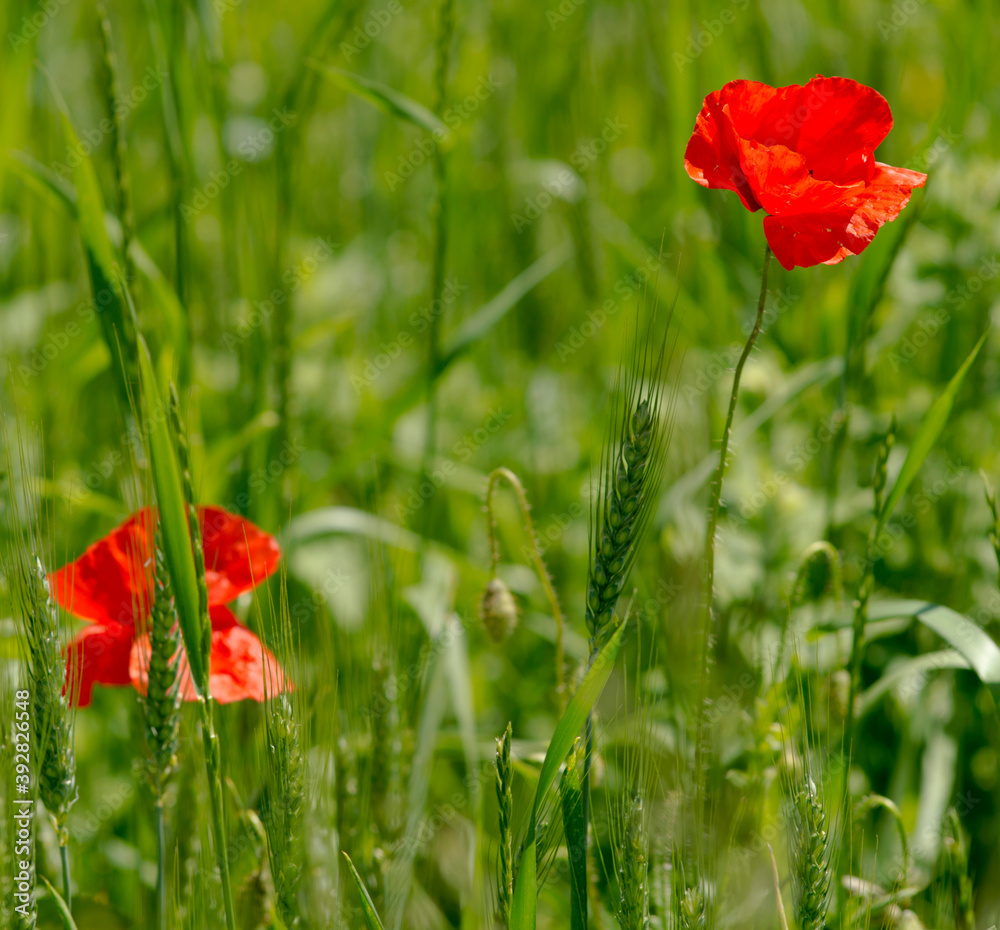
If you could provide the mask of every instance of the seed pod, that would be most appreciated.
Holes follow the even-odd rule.
[[[500,578],[491,579],[484,590],[480,603],[480,618],[488,634],[495,644],[501,644],[512,634],[518,623],[518,613],[516,600],[508,587]]]

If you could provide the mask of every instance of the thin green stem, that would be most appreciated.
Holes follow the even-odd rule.
[[[876,540],[875,528],[879,519],[876,513],[868,539],[865,555],[864,567],[858,590],[858,595],[854,607],[852,644],[849,669],[850,679],[845,730],[845,735],[850,751],[855,719],[855,705],[860,683],[862,658],[866,644],[865,637],[868,615],[868,604],[874,585],[873,565],[874,561],[870,554],[874,551]]]
[[[868,614],[868,603],[874,587],[874,563],[879,530],[885,505],[884,494],[887,481],[888,459],[895,440],[896,421],[893,415],[889,428],[879,449],[873,477],[874,502],[872,523],[868,538],[863,569],[854,613],[852,645],[850,663],[850,679],[845,733],[849,746],[853,736],[856,696],[860,686],[863,653],[866,645],[865,636]]]
[[[766,246],[761,279],[761,286],[754,325],[735,368],[726,421],[722,437],[719,461],[713,479],[705,556],[706,568],[706,615],[709,622],[706,627],[706,635],[710,629],[711,609],[713,598],[715,544],[723,482],[727,463],[728,450],[743,369],[761,331],[766,300],[768,274],[771,256],[771,249]]]
[[[166,865],[165,861],[166,855],[165,832],[164,800],[162,794],[157,798],[156,807],[157,853],[157,877],[156,888],[157,910],[157,930],[166,930],[166,890],[165,871]]]
[[[68,847],[66,844],[60,844],[60,854],[62,870],[63,894],[67,909],[71,912],[72,904],[70,866]]]
[[[768,274],[772,252],[766,245],[761,276],[761,283],[754,324],[735,368],[727,415],[722,436],[719,460],[713,479],[706,539],[705,561],[706,569],[704,626],[702,641],[702,650],[698,667],[702,675],[702,692],[701,711],[703,711],[708,692],[710,646],[713,623],[713,615],[715,546],[723,484],[726,469],[730,438],[738,400],[739,388],[744,367],[762,329],[767,293]],[[699,713],[701,729],[696,747],[696,772],[700,779],[704,773],[703,756],[704,742],[707,735],[704,731],[705,713]]]
[[[503,466],[494,470],[489,477],[486,501],[491,557],[491,573],[495,576],[499,555],[493,500],[495,489],[500,480],[506,481],[514,490],[518,501],[529,546],[528,551],[548,600],[556,626],[555,651],[557,694],[560,713],[566,708],[566,691],[564,667],[564,620],[559,601],[540,550],[530,513],[530,506],[524,488],[516,474]]]
[[[222,784],[221,750],[214,726],[214,702],[212,697],[202,700],[202,725],[206,759],[206,765],[211,801],[216,854],[222,884],[227,930],[236,930],[235,914],[230,883],[227,836],[226,832]]]

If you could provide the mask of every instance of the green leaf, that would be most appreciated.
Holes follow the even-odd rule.
[[[346,860],[362,900],[362,907],[369,930],[384,930],[383,925],[377,913],[369,893],[347,852],[343,850],[342,854]]]
[[[314,540],[336,535],[356,535],[406,551],[417,552],[421,541],[418,535],[388,520],[355,508],[339,506],[316,509],[293,518],[289,534],[290,546],[304,545]]]
[[[441,120],[423,105],[385,85],[363,77],[357,74],[327,65],[315,59],[309,59],[309,65],[333,82],[348,91],[366,100],[384,112],[427,130],[433,134],[438,142],[444,141],[449,135],[449,130]]]
[[[563,715],[550,742],[540,773],[531,816],[515,884],[510,926],[510,930],[534,930],[536,923],[536,859],[535,838],[538,816],[541,806],[559,771],[609,678],[620,648],[626,623],[622,622],[605,647],[598,655]]]
[[[872,601],[870,618],[912,617],[934,631],[961,655],[985,684],[1000,684],[1000,648],[984,630],[967,617],[947,607],[926,601],[900,600]]]
[[[982,336],[954,376],[941,396],[933,403],[909,448],[901,470],[878,518],[876,537],[880,534],[895,508],[918,472],[940,435],[952,411],[956,398],[968,372],[983,346],[988,334],[988,329]]]
[[[475,343],[486,336],[508,313],[525,296],[572,257],[574,249],[570,240],[548,251],[512,280],[497,294],[477,311],[462,322],[449,339],[435,374],[436,378],[453,363],[456,358]]]
[[[53,899],[61,917],[65,930],[77,930],[77,926],[74,921],[68,906],[62,897],[43,874],[39,873],[37,876],[44,885]]]
[[[94,297],[97,302],[102,330],[116,368],[123,400],[127,402],[129,394],[129,371],[133,365],[134,335],[129,323],[122,283],[122,271],[117,251],[109,235],[105,220],[105,209],[97,175],[87,149],[81,145],[66,103],[53,79],[43,69],[59,113],[67,149],[79,154],[71,173],[75,195],[75,215],[85,249]],[[65,184],[54,179],[49,171],[38,176],[43,187],[56,196],[66,197]],[[31,171],[32,166],[22,158],[21,167]]]
[[[151,293],[162,311],[163,320],[172,346],[185,352],[185,362],[190,365],[186,314],[172,285],[138,239],[134,238],[129,241],[128,255],[149,285]],[[10,151],[5,154],[7,163],[31,190],[64,208],[75,220],[79,220],[77,191],[72,185],[46,166],[25,153],[18,151]],[[120,247],[123,238],[120,221],[111,212],[104,212],[104,224],[107,235],[114,246]],[[117,350],[112,346],[112,354],[117,358]]]
[[[89,157],[82,155],[78,159],[78,163],[73,169],[73,182],[76,193],[76,210],[78,223],[84,244],[108,282],[116,281],[118,276],[115,250],[108,235],[104,220],[105,210],[96,173]],[[52,89],[60,112],[63,130],[68,147],[73,151],[79,153],[83,152],[66,105],[53,84]]]
[[[587,860],[586,853],[588,838],[587,820],[584,811],[583,775],[586,751],[584,742],[578,737],[566,763],[566,768],[559,786],[561,799],[564,830],[569,863],[570,895],[570,930],[586,930],[588,906],[587,895]]]
[[[907,659],[896,663],[859,697],[857,713],[858,719],[863,718],[875,707],[880,699],[893,688],[917,676],[924,677],[929,672],[946,669],[969,669],[970,665],[966,658],[953,649],[945,649]]]
[[[148,438],[149,456],[160,517],[165,552],[177,605],[181,630],[193,681],[204,695],[208,680],[205,658],[202,654],[202,622],[198,584],[186,504],[180,472],[166,410],[158,390],[150,356],[144,340],[140,336],[138,349],[140,388],[144,406],[144,427]]]

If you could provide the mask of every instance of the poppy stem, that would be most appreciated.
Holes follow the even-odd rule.
[[[696,770],[700,777],[704,776],[703,757],[706,719],[704,714],[708,690],[711,636],[713,631],[713,613],[715,547],[723,482],[726,469],[730,438],[736,409],[741,378],[745,364],[761,332],[767,295],[768,272],[772,253],[770,247],[766,245],[761,276],[761,285],[754,324],[735,368],[726,421],[722,436],[719,461],[716,468],[712,484],[705,556],[706,574],[704,630],[702,640],[702,652],[699,665],[702,674],[701,731],[697,743],[696,752],[698,759]]]
[[[515,492],[522,517],[525,533],[528,539],[527,553],[534,565],[539,580],[548,599],[556,627],[555,638],[556,692],[560,714],[566,710],[567,692],[565,677],[564,640],[564,620],[557,595],[543,557],[530,513],[530,505],[524,488],[516,474],[506,467],[499,467],[490,474],[486,498],[487,522],[491,556],[491,577],[495,579],[499,560],[499,549],[493,499],[497,484],[502,480],[506,481]]]

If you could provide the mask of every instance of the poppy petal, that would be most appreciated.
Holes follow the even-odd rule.
[[[863,222],[858,221],[852,209],[843,213],[808,213],[785,216],[765,216],[763,226],[767,241],[775,257],[786,270],[796,267],[809,267],[819,264],[836,264],[849,255],[860,254],[874,238],[875,230]]]
[[[254,633],[241,624],[227,607],[217,606],[210,609],[213,627],[210,666],[210,686],[213,697],[221,704],[248,699],[262,702],[268,697],[291,688],[275,658]],[[145,694],[148,682],[149,644],[148,635],[136,639],[129,658],[129,670],[130,680],[139,692]],[[198,696],[185,660],[181,673],[180,694],[184,701],[196,701]],[[268,679],[265,687],[265,666],[268,671]]]
[[[804,156],[817,178],[843,183],[868,178],[874,165],[872,154],[892,128],[893,120],[888,103],[882,95],[872,88],[847,78],[817,76],[803,86],[794,85],[782,89],[785,93],[781,116],[768,128],[761,127],[757,135],[773,129],[777,140]]]
[[[928,175],[916,171],[887,165],[876,162],[871,179],[864,189],[860,209],[866,220],[880,226],[895,219],[909,201],[913,189],[924,185]]]
[[[94,684],[117,686],[128,685],[131,681],[129,672],[130,654],[135,629],[131,624],[111,623],[107,625],[92,625],[81,630],[70,643],[67,652],[66,692],[72,695],[73,702],[77,707],[90,705]]]
[[[211,688],[213,696],[219,703],[227,703],[248,699],[262,702],[269,696],[291,689],[283,671],[272,654],[254,633],[238,622],[227,608],[216,608],[213,612],[213,624],[211,658]],[[219,616],[216,620],[216,612],[225,611],[230,617]]]
[[[147,691],[150,654],[150,643],[148,634],[144,634],[136,638],[132,646],[129,658],[129,673],[130,681],[139,693],[145,695]],[[197,693],[190,675],[189,667],[184,656],[182,646],[182,651],[175,661],[181,662],[179,690],[183,701],[192,701],[197,700]]]
[[[151,550],[148,531],[153,511],[146,509],[135,514],[104,537],[93,544],[78,558],[50,575],[50,585],[55,599],[63,608],[80,618],[104,624],[117,623],[134,623],[136,612],[145,603],[146,577],[143,567],[148,561]]]
[[[281,553],[276,539],[245,519],[214,506],[199,507],[202,532],[209,605],[219,605],[234,601],[239,595],[251,590],[272,574],[278,566]]]
[[[777,259],[787,269],[797,266],[806,267],[820,263],[835,264],[849,255],[859,255],[873,240],[876,232],[885,223],[894,220],[909,200],[913,189],[926,181],[926,174],[876,163],[872,180],[859,191],[853,191],[839,203],[831,202],[820,209],[820,199],[803,197],[795,204],[805,212],[766,216],[763,224],[765,235]]]
[[[814,213],[843,209],[845,204],[860,195],[864,188],[863,181],[845,186],[816,178],[804,157],[782,145],[766,146],[755,141],[739,139],[738,146],[742,168],[756,198],[767,213],[781,216],[793,213]]]
[[[706,97],[696,121],[694,132],[685,150],[685,169],[690,177],[704,187],[726,189],[736,192],[747,209],[754,211],[761,209],[745,176],[741,162],[738,141],[740,135],[733,119],[739,120],[741,131],[755,124],[756,116],[765,109],[777,92],[767,85],[751,81],[734,81]]]

